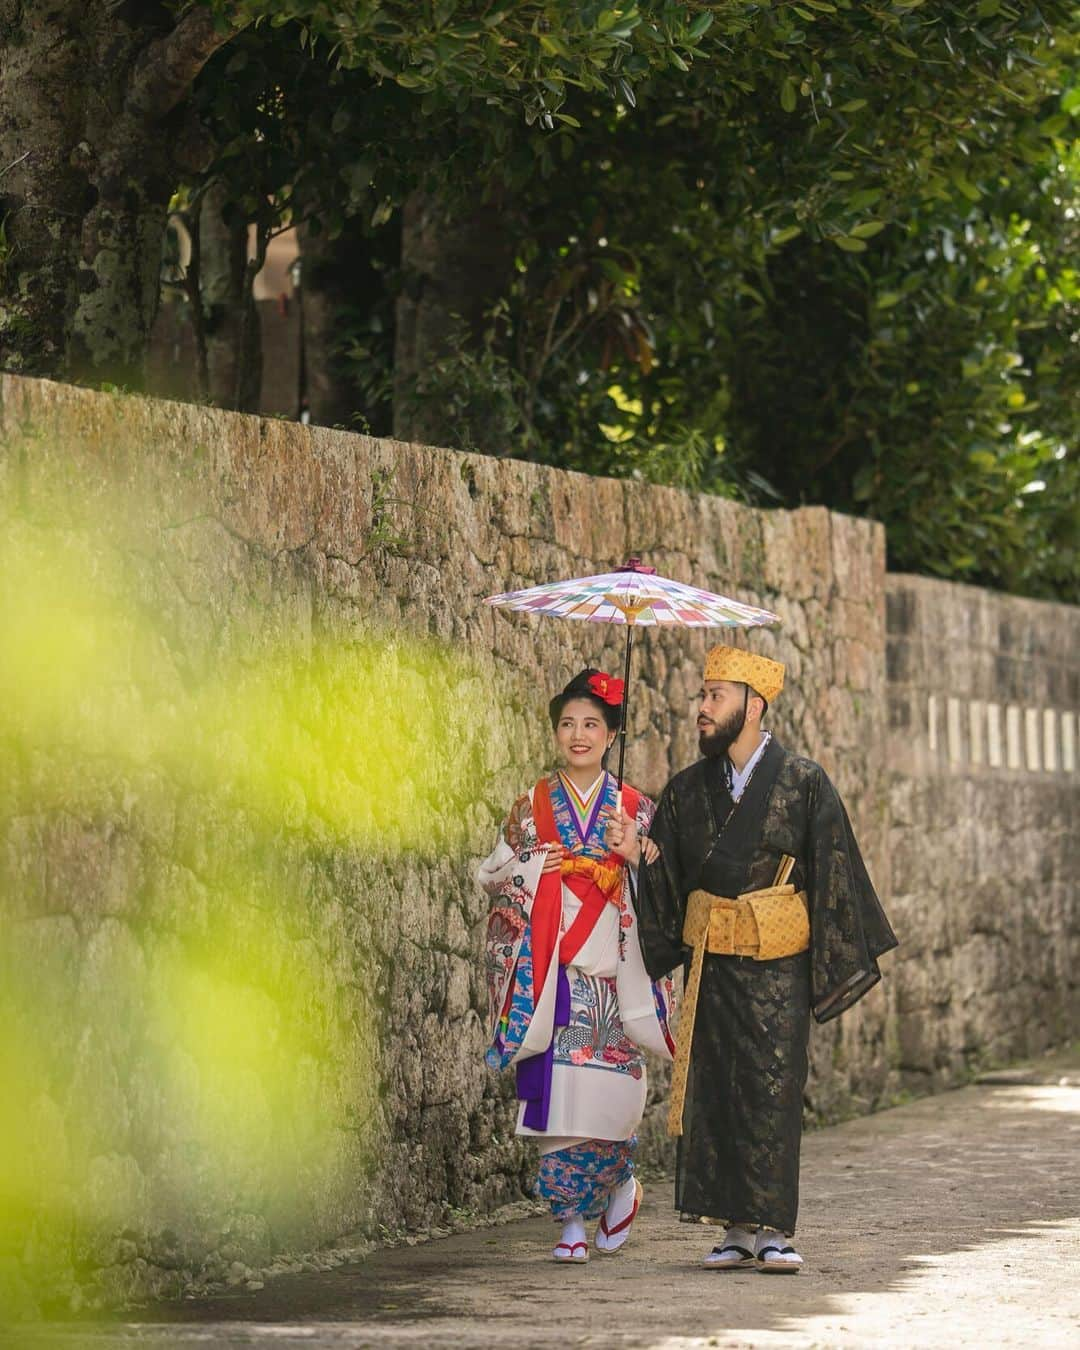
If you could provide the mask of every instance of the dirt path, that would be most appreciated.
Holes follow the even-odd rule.
[[[1033,1070],[925,1100],[810,1135],[805,1141],[800,1242],[808,1267],[796,1278],[702,1271],[694,1263],[712,1243],[716,1229],[679,1224],[671,1212],[671,1185],[652,1183],[631,1243],[623,1254],[571,1269],[545,1261],[554,1226],[540,1218],[378,1254],[361,1265],[275,1279],[262,1290],[156,1310],[154,1323],[53,1328],[18,1338],[18,1344],[111,1350],[124,1346],[439,1347],[648,1347],[659,1350],[712,1346],[849,1347],[1080,1346],[1080,1052],[1046,1061]]]

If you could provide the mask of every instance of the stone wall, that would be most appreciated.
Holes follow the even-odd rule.
[[[894,966],[889,997],[894,1000],[898,1074],[904,1087],[919,1091],[956,1082],[973,1067],[1030,1055],[1067,1041],[1080,1027],[1080,945],[1077,710],[1080,706],[1080,609],[1036,602],[913,576],[891,575],[887,584],[890,805],[890,913],[905,939]]]
[[[961,972],[996,1019],[1006,1001],[985,964],[950,965],[952,933],[941,936],[932,848],[900,832],[930,818],[937,780],[902,733],[887,731],[884,539],[879,526],[814,509],[766,513],[714,498],[219,412],[6,377],[0,383],[0,518],[21,576],[2,599],[29,636],[0,678],[0,859],[8,1005],[0,1056],[9,1089],[0,1117],[0,1156],[30,1160],[18,1185],[0,1168],[15,1219],[0,1227],[0,1293],[21,1306],[158,1293],[242,1278],[274,1257],[353,1235],[432,1225],[520,1197],[531,1160],[512,1135],[509,1085],[483,1070],[479,941],[485,905],[471,877],[509,803],[552,759],[544,710],[549,693],[585,662],[617,667],[619,632],[492,611],[480,602],[492,591],[605,569],[637,551],[661,571],[778,610],[785,627],[753,636],[753,646],[788,663],[788,687],[770,715],[782,741],[823,761],[848,801],[873,876],[887,900],[891,867],[924,869],[899,888],[903,959],[853,1012],[814,1035],[808,1113],[819,1120],[873,1108],[907,1085],[953,1082],[974,1054],[1020,1048],[1020,1040],[973,1031],[959,1053],[951,1037],[976,1006],[958,995],[948,1033],[922,1029],[922,1013]],[[648,632],[639,643],[627,775],[651,793],[694,756],[693,703],[709,633]],[[1058,869],[1052,905],[1040,911],[1063,943],[1076,893]],[[1076,999],[1057,984],[1060,1014],[1047,1039],[1076,1027]],[[1033,981],[1053,979],[1043,949],[1029,943]],[[1058,810],[1076,789],[1058,768]],[[1076,707],[1075,689],[1057,692],[1055,708]],[[956,683],[931,690],[939,699],[962,696]]]

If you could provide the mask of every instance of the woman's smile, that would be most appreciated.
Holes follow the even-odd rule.
[[[603,758],[614,736],[614,732],[609,729],[601,712],[590,698],[567,700],[555,727],[555,738],[565,766],[586,779],[581,786],[585,786],[602,770]]]

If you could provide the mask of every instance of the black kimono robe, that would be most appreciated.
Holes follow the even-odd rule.
[[[842,800],[821,766],[790,753],[772,737],[736,804],[730,795],[721,761],[705,758],[674,777],[661,796],[649,835],[662,849],[659,859],[639,872],[639,929],[646,967],[654,979],[690,959],[681,934],[688,894],[697,887],[727,898],[772,885],[782,854],[797,860],[790,881],[808,896],[811,936],[807,953],[768,961],[714,954],[705,955],[691,1056],[683,1134],[679,1141],[675,1206],[686,1216],[794,1232],[798,1203],[798,1174],[810,1015],[824,1022],[850,1007],[881,978],[876,958],[898,944],[864,867]]]

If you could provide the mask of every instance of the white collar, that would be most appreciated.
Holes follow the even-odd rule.
[[[756,748],[741,770],[737,770],[730,760],[732,796],[740,795],[748,780],[750,775],[762,756],[771,739],[771,732],[766,731],[762,735],[762,740]]]
[[[564,780],[573,790],[580,800],[588,802],[596,791],[599,785],[606,776],[607,770],[601,769],[600,773],[593,781],[589,788],[583,791],[574,784],[565,771],[559,770],[561,776]]]

